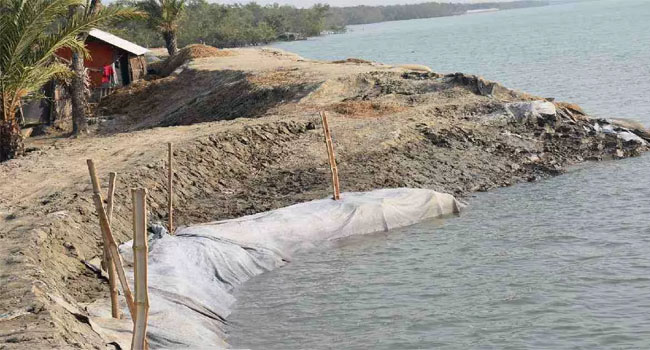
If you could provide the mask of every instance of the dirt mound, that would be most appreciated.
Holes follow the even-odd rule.
[[[478,77],[460,74],[445,75],[429,72],[374,71],[324,80],[300,68],[281,67],[271,70],[246,72],[232,69],[208,70],[197,69],[193,67],[178,74],[157,80],[138,82],[127,88],[119,90],[102,101],[99,114],[107,117],[108,121],[103,123],[100,129],[102,133],[123,132],[163,126],[172,126],[239,118],[256,118],[282,113],[289,115],[315,113],[319,110],[328,110],[347,117],[356,118],[374,118],[399,113],[412,107],[433,103],[437,105],[462,102],[468,105],[468,113],[482,113],[486,103],[497,98],[508,100],[528,99],[525,95],[505,88],[498,84],[486,81]],[[202,47],[196,45],[185,49],[188,55],[193,53],[187,49]],[[202,54],[215,53],[210,48]],[[202,51],[198,49],[194,52],[200,55]]]
[[[204,71],[186,70],[180,74],[156,80],[139,82],[127,88],[118,90],[112,95],[102,100],[99,113],[110,118],[101,125],[100,133],[109,133],[131,131],[163,126],[187,125],[197,123],[238,118],[255,118],[265,115],[272,107],[298,101],[316,89],[318,84],[293,79],[293,82],[285,81],[281,84],[256,84],[254,77],[239,71],[228,70],[208,72]]]
[[[225,57],[235,55],[232,51],[217,49],[219,48],[201,44],[194,44],[185,47],[177,52],[175,55],[169,57],[163,61],[152,64],[150,68],[162,76],[167,76],[174,72],[177,69],[187,62],[193,59],[211,57]]]

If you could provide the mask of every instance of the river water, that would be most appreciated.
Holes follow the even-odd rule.
[[[316,251],[301,253],[288,266],[253,279],[235,292],[238,302],[230,319],[229,342],[238,348],[269,349],[650,349],[650,207],[650,156],[585,165],[562,176],[532,184],[523,184],[471,197],[469,209],[459,217],[429,222],[391,232],[352,238],[329,244]],[[650,1],[637,0],[615,1],[604,0],[474,15],[354,26],[349,33],[276,46],[316,59],[364,58],[390,63],[419,63],[431,66],[436,72],[473,72],[517,89],[579,103],[592,115],[628,117],[650,124]]]

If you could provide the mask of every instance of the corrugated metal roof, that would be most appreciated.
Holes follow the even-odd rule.
[[[89,35],[95,38],[105,42],[119,48],[136,55],[142,55],[149,51],[145,48],[109,33],[98,29],[93,29],[89,31]]]

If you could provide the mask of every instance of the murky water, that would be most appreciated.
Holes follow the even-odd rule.
[[[586,165],[563,176],[533,184],[525,184],[475,196],[462,217],[426,223],[392,232],[347,239],[299,256],[286,267],[251,280],[235,294],[239,301],[231,318],[229,342],[238,348],[270,349],[650,349],[650,155],[639,158]],[[283,48],[316,58],[365,57],[387,62],[414,62],[428,64],[438,71],[462,71],[479,73],[514,87],[583,104],[592,114],[634,117],[650,124],[650,1],[601,1],[460,17],[379,24],[354,28],[352,33],[304,42],[282,44]]]
[[[318,251],[302,254],[286,267],[251,280],[237,293],[238,305],[232,317],[231,342],[237,346],[257,349],[650,349],[650,224],[650,189],[640,181],[650,172],[647,156],[638,168],[629,166],[637,161],[610,162],[575,170],[564,176],[534,184],[525,184],[481,195],[472,199],[470,208],[460,217],[438,222],[430,222],[388,233],[349,239]]]

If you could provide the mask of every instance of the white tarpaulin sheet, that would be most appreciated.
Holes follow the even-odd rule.
[[[274,269],[286,263],[296,251],[306,249],[320,242],[356,235],[384,231],[417,223],[430,218],[459,213],[461,205],[450,195],[423,189],[385,189],[363,193],[344,193],[340,201],[326,199],[313,201],[241,218],[210,223],[179,229],[174,236],[165,235],[150,242],[149,263],[149,281],[150,309],[148,327],[150,348],[226,348],[223,331],[225,321],[235,300],[231,294],[232,289],[252,277]],[[111,320],[107,300],[88,306],[93,325],[99,332],[125,348],[130,348],[131,324],[129,320]],[[121,249],[126,264],[132,261],[131,245],[127,242]],[[124,306],[123,312],[128,317],[128,310]]]

